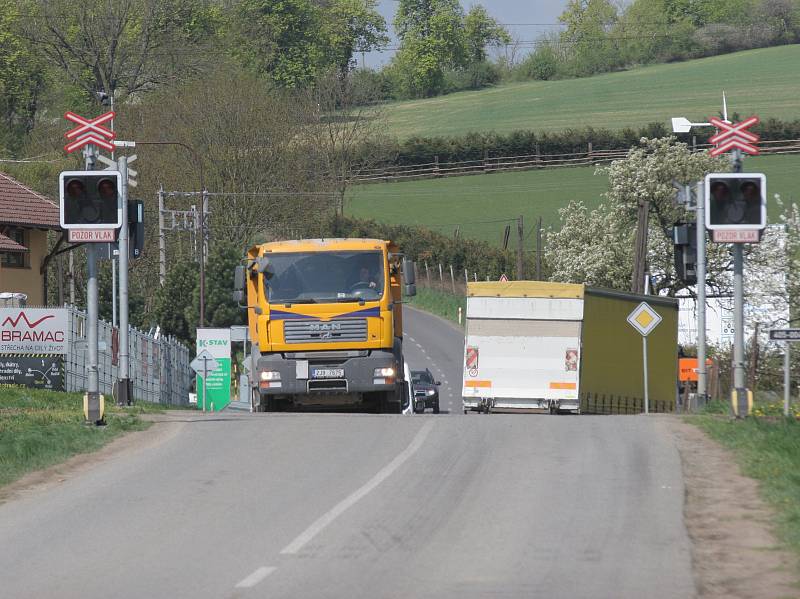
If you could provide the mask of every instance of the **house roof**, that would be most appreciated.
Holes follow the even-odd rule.
[[[60,229],[60,217],[58,204],[22,184],[4,173],[0,172],[0,224],[15,225],[51,229]]]
[[[30,251],[25,246],[21,245],[12,239],[4,235],[0,234],[0,251],[6,251],[25,252]]]

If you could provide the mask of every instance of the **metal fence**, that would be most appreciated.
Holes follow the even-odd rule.
[[[170,336],[156,338],[131,327],[129,334],[129,373],[132,384],[133,399],[157,403],[176,405],[188,403],[188,396],[193,378],[189,364],[190,360],[189,349]],[[86,367],[88,355],[86,348],[86,313],[72,307],[69,308],[68,351],[64,358],[65,391],[85,391],[88,380]],[[118,333],[108,322],[100,321],[98,332],[100,347],[98,359],[99,391],[108,397],[112,397],[113,384],[118,378]]]

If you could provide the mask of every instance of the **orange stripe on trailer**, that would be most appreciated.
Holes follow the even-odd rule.
[[[464,382],[464,387],[485,388],[491,388],[491,381],[483,380],[468,380]]]
[[[548,385],[550,389],[569,389],[573,390],[577,389],[577,384],[570,382],[552,382]]]

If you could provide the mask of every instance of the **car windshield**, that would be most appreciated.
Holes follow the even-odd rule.
[[[269,254],[269,273],[265,278],[265,290],[268,300],[272,303],[300,303],[343,302],[380,299],[384,291],[384,270],[383,253],[375,251],[342,251],[338,252],[306,252]]]
[[[433,384],[433,377],[429,372],[425,371],[413,371],[412,374],[412,379],[413,383],[424,383]]]

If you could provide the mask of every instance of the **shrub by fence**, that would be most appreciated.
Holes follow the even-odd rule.
[[[364,220],[345,217],[337,217],[331,221],[330,231],[332,237],[368,237],[393,240],[407,256],[417,261],[421,276],[426,276],[424,266],[428,265],[429,280],[433,282],[438,276],[438,264],[442,267],[442,281],[449,280],[451,266],[454,279],[463,281],[465,270],[470,280],[497,280],[503,272],[510,278],[514,278],[516,271],[516,255],[515,251],[496,248],[485,242],[466,238],[455,238],[432,231],[426,228],[382,223],[370,220]],[[524,270],[529,279],[535,271],[535,258],[531,252],[527,252],[524,259]]]
[[[591,127],[580,129],[568,129],[561,132],[536,132],[532,130],[519,130],[506,134],[491,132],[472,132],[461,136],[443,137],[412,137],[402,141],[390,141],[378,146],[373,143],[364,145],[359,152],[364,155],[355,160],[355,164],[374,164],[374,155],[382,155],[387,158],[373,167],[360,172],[354,180],[377,180],[402,173],[413,174],[413,170],[404,167],[414,167],[419,170],[431,170],[424,176],[434,176],[436,167],[439,174],[489,170],[506,170],[510,168],[538,168],[586,164],[614,159],[636,145],[642,137],[654,138],[672,135],[666,123],[652,123],[638,129],[627,128],[619,130],[596,129]],[[800,152],[800,120],[786,121],[768,118],[752,129],[761,136],[764,153]],[[705,135],[679,134],[678,138],[699,150],[707,148]],[[733,115],[731,120],[738,121],[739,115]]]

